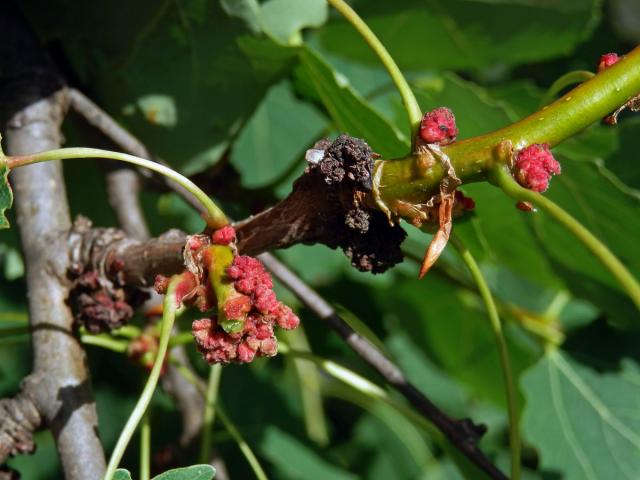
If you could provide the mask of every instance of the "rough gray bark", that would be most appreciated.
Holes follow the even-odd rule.
[[[105,467],[104,455],[97,431],[97,415],[91,389],[84,350],[72,330],[73,318],[66,302],[69,291],[66,280],[66,274],[69,264],[67,233],[71,225],[61,164],[56,162],[25,167],[14,171],[11,178],[15,193],[15,205],[26,268],[26,276],[29,293],[29,310],[34,356],[34,373],[26,383],[37,407],[54,436],[66,479],[100,479]],[[64,92],[59,92],[48,98],[39,100],[16,113],[7,124],[5,133],[7,152],[11,155],[25,154],[60,147],[60,128],[65,108]]]
[[[33,373],[24,380],[21,393],[13,399],[4,402],[3,412],[12,411],[13,420],[22,417],[24,430],[37,428],[38,419],[31,408],[36,408],[44,426],[52,431],[66,478],[73,480],[101,479],[105,466],[104,454],[97,432],[97,416],[87,368],[85,352],[72,331],[72,316],[66,301],[69,292],[66,277],[69,261],[67,235],[71,224],[61,164],[56,162],[19,168],[10,175],[15,194],[15,208],[25,262],[34,359]],[[11,155],[27,154],[59,147],[61,143],[60,126],[66,112],[67,102],[66,91],[55,69],[11,2],[0,2],[0,30],[4,39],[0,43],[0,125],[3,129],[6,152]],[[13,407],[22,405],[22,412],[6,407],[13,400]],[[1,418],[0,430],[8,424],[7,419]]]

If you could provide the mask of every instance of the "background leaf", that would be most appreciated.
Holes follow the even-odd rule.
[[[528,400],[523,416],[524,433],[540,452],[543,470],[550,475],[561,473],[566,480],[585,479],[594,480],[604,478],[635,479],[640,468],[640,420],[637,413],[640,404],[637,393],[640,371],[635,363],[625,361],[620,372],[598,373],[581,365],[561,351],[553,350],[522,378],[522,386]]]
[[[354,7],[376,33],[401,67],[409,69],[442,68],[483,68],[498,64],[514,65],[541,60],[568,53],[592,31],[598,20],[600,2],[596,0],[548,1],[531,1],[417,0],[404,1],[401,5],[393,5],[383,0],[354,1]],[[376,62],[366,45],[346,22],[336,22],[318,32],[321,41],[326,48],[357,61]]]
[[[318,54],[308,47],[300,50],[301,67],[297,72],[304,92],[321,101],[339,130],[364,139],[372,146],[373,150],[380,154],[385,158],[392,158],[406,153],[409,145],[409,140],[398,132],[391,123],[379,114],[361,97],[350,87],[348,79],[331,68]]]
[[[260,23],[264,31],[273,38],[282,43],[287,44],[297,44],[302,43],[301,30],[310,27],[319,27],[328,19],[328,6],[325,0],[268,0],[261,5],[260,14]]]
[[[216,473],[215,468],[210,465],[194,465],[192,466],[174,469],[164,472],[154,477],[153,480],[210,480],[214,478]]]

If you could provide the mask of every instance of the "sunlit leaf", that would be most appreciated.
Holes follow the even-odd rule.
[[[499,64],[517,64],[545,59],[569,53],[595,26],[599,18],[600,2],[596,0],[550,1],[523,1],[425,0],[410,0],[397,4],[382,0],[361,0],[354,3],[354,8],[377,34],[401,67],[415,69],[438,68],[479,68]],[[336,21],[317,32],[320,40],[327,48],[353,60],[372,62],[376,61],[366,44],[346,21]]]
[[[348,79],[333,69],[315,52],[309,48],[303,48],[300,52],[301,67],[298,71],[299,78],[307,89],[311,90],[323,104],[334,122],[337,129],[350,135],[365,139],[374,150],[385,158],[392,158],[406,153],[409,145],[409,139],[400,134],[389,121],[381,116],[364,98],[357,94],[349,84]]]
[[[310,27],[319,27],[328,19],[328,6],[326,0],[268,0],[262,4],[260,11],[260,24],[264,31],[278,41],[285,44],[300,44],[302,40],[301,33],[302,29]]]
[[[543,359],[526,373],[521,382],[527,401],[523,417],[523,427],[525,436],[540,453],[542,470],[549,472],[562,472],[562,478],[568,480],[597,480],[607,478],[635,480],[640,469],[640,418],[637,413],[640,406],[638,394],[638,383],[640,379],[640,370],[636,363],[626,362],[620,372],[598,373],[580,364],[560,351],[549,351]]]

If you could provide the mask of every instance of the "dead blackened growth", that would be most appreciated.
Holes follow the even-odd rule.
[[[287,198],[270,209],[235,225],[238,238],[238,248],[242,253],[252,255],[276,248],[285,248],[297,243],[322,243],[332,248],[342,248],[351,261],[352,265],[362,271],[380,273],[403,260],[399,246],[407,234],[397,225],[391,226],[383,213],[369,207],[366,201],[373,188],[372,175],[375,155],[365,141],[341,134],[333,143],[326,139],[318,142],[307,153],[308,166],[302,176],[294,183],[293,190]]]

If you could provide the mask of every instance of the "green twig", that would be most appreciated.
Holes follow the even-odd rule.
[[[509,156],[500,151],[500,146],[510,144],[514,149],[537,143],[546,143],[553,146],[578,133],[593,123],[601,120],[640,92],[640,46],[623,57],[620,61],[581,84],[544,108],[515,123],[484,135],[455,142],[441,148],[442,153],[448,157],[458,177],[465,183],[485,181],[496,164],[509,162]],[[383,162],[379,182],[379,199],[387,205],[393,205],[395,201],[400,200],[415,204],[425,202],[439,191],[439,186],[446,173],[441,162],[435,162],[426,169],[416,169],[417,160],[414,154],[401,158]]]
[[[595,75],[593,72],[581,70],[573,71],[563,75],[556,80],[549,88],[545,94],[540,104],[541,108],[542,107],[552,102],[556,95],[568,86],[588,80]]]
[[[151,372],[137,403],[119,437],[108,464],[105,476],[105,480],[111,480],[130,441],[151,400],[159,379],[163,364],[167,353],[168,345],[176,315],[179,306],[176,301],[175,292],[176,286],[182,280],[182,275],[176,275],[170,280],[163,304],[163,313],[160,337],[158,349]]]
[[[555,219],[574,235],[605,267],[616,279],[627,293],[640,311],[640,284],[623,264],[607,247],[576,219],[550,199],[534,191],[521,187],[504,167],[498,166],[492,170],[491,181],[500,188],[509,196],[517,200],[529,202]]]
[[[82,334],[80,338],[82,342],[87,345],[91,345],[100,347],[119,353],[123,353],[127,351],[128,342],[116,339],[106,334]]]
[[[514,384],[512,370],[509,358],[508,350],[497,308],[488,285],[475,259],[460,239],[452,234],[450,241],[458,251],[463,261],[467,266],[485,305],[497,346],[505,387],[505,393],[507,402],[509,422],[509,437],[511,461],[511,480],[520,480],[521,466],[521,448],[518,424],[517,399]]]
[[[279,352],[285,355],[306,360],[312,362],[318,366],[328,374],[333,377],[368,397],[380,400],[388,404],[414,422],[419,424],[432,435],[439,439],[443,438],[440,432],[428,421],[410,408],[396,401],[382,388],[355,372],[335,362],[320,357],[308,352],[291,349],[287,344],[279,343]]]
[[[417,132],[422,116],[422,112],[417,100],[404,76],[395,62],[385,47],[369,27],[349,5],[343,0],[327,0],[358,32],[377,56],[390,75],[400,94],[404,105],[412,132]]]
[[[55,160],[93,158],[103,158],[121,161],[143,167],[165,176],[185,188],[200,202],[207,212],[207,224],[213,228],[219,228],[227,224],[228,220],[222,210],[196,185],[192,181],[168,167],[146,159],[123,153],[91,148],[73,147],[46,151],[29,155],[7,157],[9,169],[12,169],[36,163]]]
[[[251,448],[244,439],[239,431],[231,421],[220,405],[217,402],[215,406],[217,413],[225,428],[236,442],[256,476],[260,480],[269,480],[265,472]],[[201,379],[194,374],[182,364],[175,364],[178,370],[184,378],[195,386],[204,397],[207,393]]]
[[[205,394],[205,406],[203,418],[202,436],[200,452],[200,463],[206,464],[211,461],[211,455],[212,435],[213,425],[215,420],[216,406],[222,369],[220,364],[215,364],[210,369],[207,390]]]
[[[234,439],[248,462],[258,480],[269,480],[264,470],[261,466],[256,456],[251,448],[242,436],[240,432],[231,421],[222,407],[218,404],[217,409],[220,419],[227,430]]]
[[[176,346],[185,345],[193,343],[194,339],[193,334],[189,331],[185,331],[172,336],[169,343],[169,347],[172,348]]]
[[[148,411],[143,415],[140,431],[140,480],[150,480],[150,447],[151,437],[150,416],[150,412]]]
[[[0,328],[0,338],[22,335],[26,335],[30,333],[30,325],[21,326],[6,328]]]

